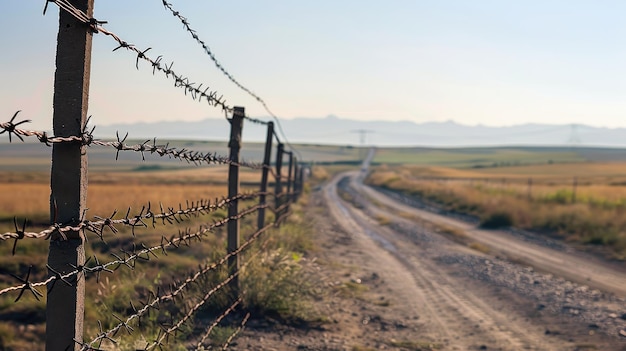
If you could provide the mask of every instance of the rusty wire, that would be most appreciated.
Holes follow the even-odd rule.
[[[123,48],[136,54],[136,68],[139,69],[139,63],[140,59],[146,61],[152,66],[153,74],[157,71],[163,73],[166,77],[174,80],[175,87],[183,87],[186,96],[188,92],[192,98],[201,102],[203,98],[212,106],[219,107],[226,113],[232,111],[232,108],[228,106],[222,96],[217,97],[217,91],[210,91],[208,87],[202,90],[203,83],[196,87],[196,83],[191,83],[188,78],[176,73],[172,68],[174,63],[167,64],[163,63],[163,56],[160,55],[155,59],[150,58],[146,53],[153,48],[142,50],[122,39],[117,35],[102,26],[107,21],[99,21],[86,15],[83,11],[79,10],[66,0],[47,0],[46,5],[50,2],[52,2],[81,22],[89,26],[94,33],[101,33],[114,39],[119,44],[113,51]]]
[[[0,296],[10,292],[20,291],[20,296],[24,291],[28,290],[37,295],[42,295],[35,288],[50,284],[48,289],[52,289],[57,282],[61,281],[66,284],[70,284],[66,279],[76,276],[80,274],[93,273],[99,278],[101,272],[111,273],[115,270],[123,266],[133,270],[137,261],[147,261],[151,259],[151,256],[158,257],[155,252],[160,250],[163,254],[167,255],[167,249],[172,247],[177,248],[181,245],[191,245],[192,240],[200,240],[209,232],[230,222],[239,220],[263,208],[269,208],[268,204],[259,204],[247,208],[235,215],[226,217],[220,220],[210,224],[200,226],[199,230],[193,233],[189,230],[178,232],[178,236],[173,235],[169,238],[162,236],[160,244],[150,247],[140,244],[139,250],[135,244],[131,251],[123,250],[120,255],[114,253],[110,254],[116,258],[116,259],[103,264],[94,256],[95,265],[90,267],[88,265],[90,258],[83,265],[76,267],[71,271],[63,274],[55,271],[48,267],[54,274],[45,280],[38,282],[30,282],[27,275],[26,279],[15,277],[20,280],[22,284],[5,288],[0,291]]]

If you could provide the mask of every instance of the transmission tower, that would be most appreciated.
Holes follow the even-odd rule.
[[[570,146],[575,147],[581,144],[582,144],[582,140],[579,135],[578,130],[579,125],[577,124],[571,124],[570,127],[570,135],[567,142]]]
[[[371,130],[359,129],[357,130],[353,130],[350,132],[355,133],[359,133],[360,135],[360,144],[361,146],[365,146],[366,142],[366,138],[367,134],[370,134],[375,132]]]

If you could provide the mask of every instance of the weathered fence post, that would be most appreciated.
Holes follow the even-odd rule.
[[[305,179],[304,178],[305,170],[305,166],[303,165],[299,167],[299,173],[298,171],[299,177],[298,197],[300,197],[304,191],[304,183]]]
[[[286,197],[287,207],[285,210],[286,214],[289,210],[289,206],[292,201],[292,194],[291,194],[293,187],[293,151],[290,151],[289,154],[288,172],[287,181],[287,186]]]
[[[576,203],[576,197],[577,187],[578,183],[577,178],[575,175],[573,178],[572,199],[572,203]]]
[[[297,196],[298,176],[298,162],[297,157],[293,157],[293,174],[292,179],[293,177],[292,184],[292,189],[291,202],[294,203],[297,201]]]
[[[262,173],[260,191],[261,193],[259,203],[262,206],[266,204],[266,197],[265,192],[267,192],[268,175],[271,159],[271,153],[273,137],[274,129],[274,122],[269,122],[267,126],[267,134],[266,139]],[[265,208],[259,209],[258,217],[257,226],[259,230],[264,227],[265,223]]]
[[[294,191],[294,202],[298,200],[300,193],[301,182],[300,179],[300,174],[301,166],[299,166],[297,161],[294,163],[296,164],[295,169]]]
[[[64,10],[60,10],[57,42],[56,65],[53,104],[53,130],[55,136],[80,136],[85,128],[88,102],[91,59],[92,37],[89,27],[78,21]],[[86,208],[87,184],[87,161],[86,146],[77,141],[72,143],[54,143],[52,151],[51,186],[50,205],[50,219],[53,224],[79,224]],[[71,286],[57,280],[47,285],[46,326],[46,350],[78,350],[83,340],[84,298],[85,281],[83,272],[70,279]],[[50,239],[48,260],[49,276],[56,276],[56,272],[67,273],[85,265],[84,230],[63,232],[65,238],[57,232],[52,235]],[[94,0],[70,0],[71,4],[91,17],[93,13]]]
[[[229,159],[232,163],[229,165],[228,198],[232,198],[238,195],[240,190],[239,173],[240,167],[238,164],[242,142],[241,138],[245,111],[243,107],[234,107],[233,116],[229,121],[231,125],[231,129],[229,145],[230,151]],[[240,246],[240,220],[230,220],[227,224],[227,250],[229,254],[235,252]],[[228,258],[229,275],[239,274],[238,273],[240,265],[240,259],[239,255],[233,255]],[[239,292],[239,276],[235,275],[229,284],[230,290],[234,296],[238,296]],[[238,213],[238,200],[234,200],[228,207],[228,214],[229,218],[234,218]]]
[[[284,144],[280,143],[278,145],[276,156],[276,170],[275,193],[275,217],[276,215],[275,221],[278,221],[281,214],[280,208],[282,203],[282,181],[281,177],[282,177],[281,173],[284,149]]]

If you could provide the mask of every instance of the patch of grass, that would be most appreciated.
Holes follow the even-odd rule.
[[[365,346],[360,345],[356,345],[352,347],[352,351],[376,351],[377,349]]]
[[[356,345],[352,347],[352,351],[376,351],[376,349],[374,348],[369,347],[360,345]]]
[[[260,253],[260,258],[254,260],[245,270],[241,282],[243,291],[245,291],[244,302],[246,308],[253,311],[256,316],[264,315],[279,319],[291,324],[298,324],[310,322],[315,319],[315,314],[312,308],[311,301],[318,291],[303,266],[305,259],[300,255],[280,249]]]
[[[379,225],[384,226],[391,224],[391,219],[388,217],[381,214],[379,214],[375,216],[375,218]]]
[[[336,287],[342,297],[347,298],[361,298],[364,293],[369,290],[368,287],[360,283],[355,282],[351,281],[348,281]]]
[[[402,341],[390,340],[387,344],[393,347],[396,347],[412,351],[429,351],[438,350],[442,349],[442,345],[436,343],[424,341]]]
[[[483,244],[476,242],[472,242],[467,246],[473,250],[486,254],[489,254],[491,250],[489,247]]]
[[[458,228],[446,225],[436,225],[436,230],[441,233],[455,238],[462,239],[467,237],[467,236],[463,231],[463,230]]]

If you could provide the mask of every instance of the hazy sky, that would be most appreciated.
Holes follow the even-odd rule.
[[[218,59],[239,81],[264,98],[275,113],[283,118],[336,116],[367,120],[454,121],[465,124],[509,125],[533,122],[562,124],[577,123],[613,127],[626,127],[626,1],[527,0],[521,1],[492,0],[382,1],[357,0],[329,1],[260,0],[196,1],[170,0],[215,53]],[[51,4],[46,16],[42,16],[44,1],[3,0],[0,15],[0,120],[7,120],[20,108],[24,117],[34,120],[33,128],[51,128],[53,74],[59,8]],[[161,75],[154,76],[147,62],[135,70],[135,57],[125,50],[111,51],[117,43],[98,33],[94,39],[90,108],[94,124],[143,121],[190,120],[224,116],[219,110],[193,101]],[[152,58],[163,54],[165,62],[175,61],[174,68],[193,82],[207,84],[224,96],[230,105],[243,105],[250,116],[266,117],[263,107],[224,78],[176,19],[162,7],[161,0],[96,0],[95,17],[109,22],[105,27],[141,49],[151,47]]]

